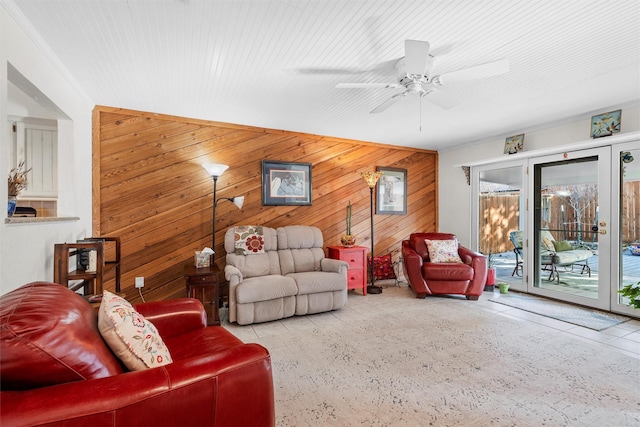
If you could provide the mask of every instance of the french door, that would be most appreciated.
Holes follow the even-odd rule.
[[[611,146],[551,155],[529,159],[530,198],[532,209],[529,218],[529,238],[528,265],[532,266],[528,289],[529,292],[601,309],[610,309],[612,269],[611,254],[612,216],[611,211],[612,189]]]
[[[526,250],[519,242],[526,233],[526,199],[527,195],[526,160],[522,160],[482,166],[474,168],[473,194],[478,194],[473,203],[474,221],[477,226],[477,233],[472,233],[472,245],[489,258],[489,266],[496,269],[497,281],[509,283],[512,290],[526,291],[526,268],[524,255]]]
[[[527,292],[596,308],[638,316],[617,291],[623,286],[640,281],[640,255],[632,255],[640,250],[640,145],[636,141],[606,146],[476,166],[472,169],[472,246],[491,257],[493,266],[497,268],[498,282],[508,282],[513,290]],[[521,241],[510,239],[514,234],[521,237]],[[569,253],[561,254],[565,248]]]

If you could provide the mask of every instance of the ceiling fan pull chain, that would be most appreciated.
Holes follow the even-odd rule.
[[[419,98],[419,115],[420,113],[419,122],[419,130],[421,133],[422,129],[422,101],[423,95],[421,94]]]

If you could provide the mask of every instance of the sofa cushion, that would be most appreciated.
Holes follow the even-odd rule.
[[[323,248],[323,238],[321,230],[318,228],[313,226],[297,225],[292,225],[277,228],[278,249],[292,249],[315,248]]]
[[[294,279],[298,290],[297,294],[299,295],[346,290],[346,282],[343,274],[328,272],[301,272],[289,274],[285,277]]]
[[[579,249],[574,249],[576,250],[562,251],[558,252],[552,255],[541,255],[541,263],[544,264],[569,265],[576,263],[585,261],[589,259],[593,255],[592,251]]]
[[[103,296],[98,316],[98,324],[100,332],[111,349],[130,370],[139,370],[161,366],[172,363],[172,359],[168,349],[153,324],[136,311],[130,303],[117,295],[105,290]]]
[[[454,263],[424,263],[422,266],[422,275],[425,280],[446,281],[468,281],[474,279],[474,269],[470,265]]]
[[[278,252],[281,272],[284,276],[293,273],[315,271],[321,270],[321,261],[324,257],[323,242],[322,234],[319,228],[311,226],[295,225],[291,226],[280,227],[276,230],[278,238]]]
[[[235,231],[236,227],[232,227],[227,230],[225,234],[225,241],[224,245],[226,253],[226,264],[236,267],[241,273],[243,278],[258,277],[273,274],[280,275],[280,265],[277,250],[277,243],[276,230],[272,228],[261,226],[262,230],[264,242],[263,248],[265,253],[236,254],[236,238]]]
[[[123,370],[119,362],[103,341],[98,331],[95,310],[81,296],[58,284],[41,282],[35,282],[23,286],[0,297],[0,368],[1,386],[3,390],[30,389],[81,380],[101,378],[121,374]]]
[[[457,239],[445,240],[433,240],[425,239],[425,242],[428,248],[430,263],[463,263],[458,253],[458,244]]]
[[[304,249],[284,249],[278,250],[278,254],[279,258],[281,271],[284,276],[292,273],[302,272],[321,271],[321,262],[324,257],[324,251],[320,248],[308,248]]]
[[[540,232],[541,246],[542,249],[547,250],[553,252],[555,251],[554,240],[555,240],[552,234],[547,230],[541,230]]]
[[[267,275],[262,277],[248,278],[243,280],[236,288],[236,300],[239,304],[259,302],[282,298],[290,296],[295,296],[298,291],[295,281],[291,278],[279,275]]]

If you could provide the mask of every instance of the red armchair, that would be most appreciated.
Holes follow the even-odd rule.
[[[156,326],[172,357],[173,364],[128,373],[106,345],[99,334],[95,310],[81,297],[58,284],[39,282],[25,285],[0,297],[0,374],[2,379],[0,397],[0,423],[3,427],[46,425],[81,426],[139,426],[143,425],[186,426],[208,425],[213,426],[275,426],[273,385],[270,357],[267,350],[258,344],[245,344],[220,326],[207,327],[205,311],[198,300],[185,298],[137,305],[136,310]]]
[[[424,298],[429,294],[463,294],[470,300],[477,300],[484,290],[487,273],[487,260],[485,256],[462,246],[458,245],[458,253],[463,263],[431,263],[425,239],[434,240],[451,240],[456,238],[454,234],[442,233],[412,233],[408,240],[402,241],[402,263],[405,277],[418,298]]]

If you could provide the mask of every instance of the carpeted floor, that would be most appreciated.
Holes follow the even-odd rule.
[[[510,292],[507,294],[502,294],[496,298],[491,298],[490,301],[527,311],[548,317],[585,327],[598,331],[605,329],[630,320],[629,317],[609,313],[598,310],[582,307],[522,293],[514,292]]]
[[[257,342],[269,349],[272,357],[277,422],[279,426],[640,426],[640,360],[616,350],[533,323],[518,320],[490,310],[493,305],[484,295],[479,302],[443,296],[417,300],[407,286],[385,289],[381,295],[349,295],[348,306],[338,311],[242,327],[225,322],[224,326],[245,341]]]

